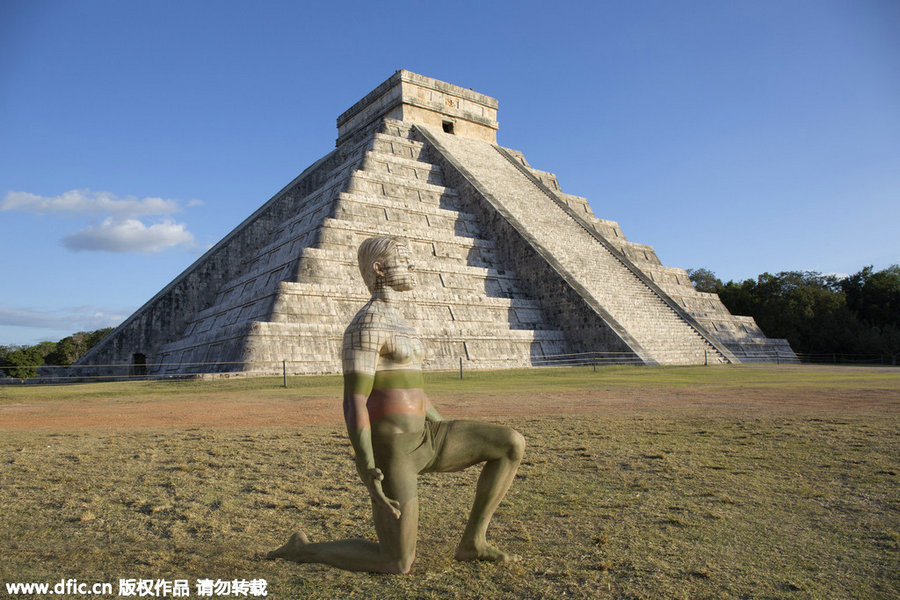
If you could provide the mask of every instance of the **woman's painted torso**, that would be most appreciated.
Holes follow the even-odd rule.
[[[347,332],[377,353],[373,386],[367,400],[370,424],[374,435],[417,431],[424,428],[426,405],[421,367],[424,354],[424,347],[416,332],[393,306],[371,301],[356,317]]]

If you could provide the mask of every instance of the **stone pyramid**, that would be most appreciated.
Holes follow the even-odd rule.
[[[786,341],[766,338],[751,317],[732,316],[716,295],[696,292],[684,270],[663,266],[650,246],[627,241],[618,223],[596,218],[585,198],[563,193],[554,174],[531,168],[522,153],[496,145],[496,99],[401,69],[339,117],[336,148],[306,170],[137,311],[78,363],[84,375],[173,375],[195,373],[339,373],[342,330],[369,296],[356,266],[356,248],[366,236],[389,234],[407,238],[419,275],[419,286],[411,295],[406,315],[426,345],[426,369],[495,368],[596,361],[653,364],[695,364],[796,359]]]

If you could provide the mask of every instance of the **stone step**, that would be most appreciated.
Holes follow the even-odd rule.
[[[392,154],[371,150],[365,153],[360,169],[376,173],[382,173],[394,176],[437,185],[443,185],[442,173],[440,167],[427,162],[410,159]]]
[[[534,300],[519,298],[485,297],[468,290],[429,289],[423,290],[418,288],[404,295],[405,304],[403,311],[409,319],[437,323],[477,323],[488,331],[511,329],[554,329],[546,323],[541,307]],[[331,318],[340,323],[348,323],[364,303],[369,300],[368,294],[344,289],[337,295],[316,294],[303,287],[294,288],[290,287],[305,285],[286,282],[280,288],[277,300],[271,310],[271,320],[282,322],[312,318]]]
[[[333,218],[350,221],[362,220],[376,222],[396,222],[428,228],[452,230],[459,236],[470,237],[478,237],[480,229],[474,216],[470,213],[443,209],[437,206],[416,201],[411,202],[392,198],[356,193],[342,193],[338,199],[332,214]]]
[[[442,254],[448,256],[456,256],[473,248],[482,248],[493,249],[496,245],[493,241],[474,237],[458,235],[454,232],[432,227],[426,227],[398,222],[365,223],[345,221],[340,219],[325,218],[323,224],[320,247],[339,246],[358,248],[359,244],[368,237],[383,235],[398,235],[412,244],[410,249],[413,256],[422,256],[433,255],[434,244],[449,247],[454,247],[459,250]]]
[[[427,154],[424,143],[410,139],[384,133],[377,133],[374,137],[371,147],[373,151],[385,154],[389,154],[415,161],[427,161]]]
[[[390,136],[393,138],[414,140],[416,137],[410,123],[394,119],[386,119],[382,120],[380,134]]]
[[[465,341],[489,342],[503,340],[519,343],[528,343],[534,341],[557,341],[565,339],[563,334],[556,330],[512,329],[498,329],[487,333],[484,328],[470,323],[449,322],[433,323],[410,316],[407,320],[417,330],[417,334],[424,340],[438,338]],[[346,325],[338,324],[324,324],[308,322],[291,322],[261,321],[253,323],[254,333],[271,335],[275,334],[293,337],[299,336],[320,338],[342,339]]]
[[[425,273],[437,275],[443,274],[451,278],[456,277],[468,277],[481,280],[490,278],[519,279],[513,272],[489,267],[475,266],[452,260],[450,256],[444,257],[431,256],[416,260],[420,257],[413,255],[413,261],[417,275]],[[357,270],[358,266],[355,246],[348,245],[339,248],[333,247],[305,248],[302,256],[330,265],[335,271]]]
[[[417,201],[456,211],[459,207],[458,193],[454,189],[444,186],[392,175],[388,173],[378,173],[357,170],[353,172],[346,190],[352,192],[357,192],[367,195],[382,196],[410,201]]]
[[[530,298],[487,297],[481,294],[462,291],[458,292],[444,289],[423,291],[419,288],[407,293],[416,301],[409,304],[422,305],[470,305],[499,310],[541,310],[541,304]],[[313,297],[324,299],[328,298],[360,306],[370,299],[370,293],[362,287],[348,290],[348,286],[324,283],[292,282],[286,281],[281,283],[279,293]]]

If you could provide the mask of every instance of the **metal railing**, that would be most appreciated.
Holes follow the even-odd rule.
[[[324,368],[325,362],[316,363],[323,368],[313,369],[308,361],[273,360],[265,361],[194,362],[180,363],[152,363],[142,364],[122,363],[91,365],[43,365],[36,367],[38,375],[24,379],[8,376],[1,370],[18,368],[9,366],[0,367],[0,383],[5,384],[24,382],[31,384],[46,384],[103,381],[144,380],[167,380],[244,376],[282,376],[285,384],[288,376],[336,373],[336,368]],[[586,352],[524,357],[498,358],[488,361],[458,359],[458,363],[452,359],[428,366],[425,370],[442,371],[459,370],[461,375],[465,371],[514,368],[577,367],[598,367],[614,365],[643,365],[642,359],[628,352]],[[779,365],[795,364],[820,365],[843,365],[896,366],[900,355],[877,354],[817,353],[797,353],[775,349],[762,351],[737,353],[743,363]],[[685,357],[674,351],[666,365],[703,365],[722,364],[712,360],[719,356],[711,352],[705,356]]]

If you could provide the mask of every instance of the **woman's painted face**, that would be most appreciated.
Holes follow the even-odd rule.
[[[404,245],[397,245],[390,258],[381,265],[385,276],[385,284],[397,291],[406,291],[411,290],[416,286],[417,282],[408,248]]]

